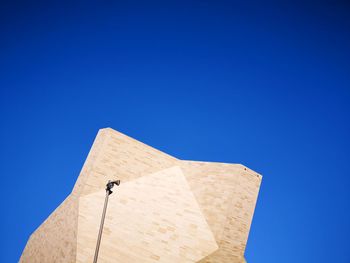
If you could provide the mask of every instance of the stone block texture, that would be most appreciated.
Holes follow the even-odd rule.
[[[93,262],[94,255],[105,195],[105,186],[108,180],[121,180],[120,186],[114,188],[114,193],[110,195],[99,254],[98,262],[109,262],[138,263],[167,262],[171,263],[188,262],[228,263],[245,262],[244,253],[262,176],[240,164],[185,161],[177,159],[131,138],[110,128],[106,128],[99,131],[81,172],[71,193],[62,203],[41,225],[30,237],[20,259],[22,263],[55,262]]]

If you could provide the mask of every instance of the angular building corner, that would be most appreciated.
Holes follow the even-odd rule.
[[[262,177],[257,173],[240,164],[187,161],[180,160],[144,144],[112,129],[106,128],[99,131],[74,187],[71,193],[62,203],[41,225],[30,237],[20,259],[22,263],[41,262],[93,262],[95,249],[105,194],[105,185],[108,180],[121,180],[121,184],[110,198],[104,226],[98,262],[170,262],[201,262],[226,263],[245,262],[244,253]]]

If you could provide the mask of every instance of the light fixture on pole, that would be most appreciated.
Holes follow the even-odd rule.
[[[119,186],[120,184],[120,180],[112,181],[110,179],[106,185],[106,194],[103,211],[101,220],[99,232],[96,246],[94,258],[94,263],[97,263],[97,261],[100,245],[103,229],[103,228],[105,217],[108,201],[109,195],[113,193],[111,189],[116,185]]]

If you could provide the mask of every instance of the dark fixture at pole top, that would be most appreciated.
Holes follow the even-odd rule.
[[[119,186],[120,184],[120,180],[112,181],[109,180],[106,186],[106,191],[108,192],[108,196],[109,195],[113,193],[111,189],[115,186],[113,185],[115,185]]]

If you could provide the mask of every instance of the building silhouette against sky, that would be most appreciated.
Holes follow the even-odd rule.
[[[121,180],[121,185],[113,189],[114,193],[110,197],[103,232],[98,262],[172,262],[176,263],[183,262],[244,262],[244,253],[262,176],[240,164],[185,161],[177,159],[131,138],[112,129],[106,128],[99,131],[72,192],[62,203],[41,225],[30,237],[19,262],[92,262],[94,255],[105,195],[105,185],[108,180]]]

